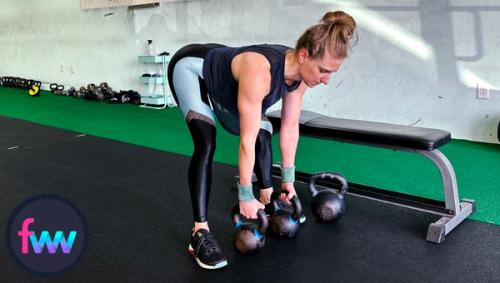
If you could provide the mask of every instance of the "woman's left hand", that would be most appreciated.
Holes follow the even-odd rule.
[[[284,193],[280,194],[280,200],[286,202],[287,204],[291,204],[290,201],[293,197],[297,195],[294,187],[293,183],[289,182],[285,183],[282,183],[282,190],[287,192],[286,194]]]

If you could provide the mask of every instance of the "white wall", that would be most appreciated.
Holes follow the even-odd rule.
[[[4,0],[0,12],[0,76],[11,75],[76,86],[106,81],[115,89],[141,89],[137,78],[142,72],[136,56],[143,53],[145,40],[153,39],[156,50],[173,52],[185,44],[195,42],[215,42],[233,45],[260,43],[280,43],[292,46],[304,29],[316,21],[328,10],[342,9],[351,13],[358,21],[360,41],[350,57],[328,85],[310,90],[306,96],[303,108],[334,116],[440,128],[450,130],[454,138],[496,143],[496,126],[500,118],[500,31],[500,5],[499,1],[419,0],[367,0],[361,1],[309,0],[193,0],[186,2],[163,3],[157,8],[130,10],[124,7],[82,11],[78,0]],[[476,98],[476,83],[490,88],[490,100],[480,100]]]

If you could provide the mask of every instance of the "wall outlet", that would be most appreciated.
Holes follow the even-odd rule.
[[[489,89],[485,87],[478,85],[477,86],[477,90],[476,88],[477,94],[477,98],[480,99],[488,99],[490,98]]]

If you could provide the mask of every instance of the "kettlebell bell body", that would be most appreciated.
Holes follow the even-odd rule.
[[[344,214],[346,210],[346,206],[344,200],[344,196],[348,188],[348,184],[346,180],[342,175],[335,173],[329,173],[325,172],[323,173],[314,174],[310,179],[308,186],[309,191],[314,199],[311,202],[311,209],[316,218],[321,222],[330,223],[339,220]],[[316,183],[319,180],[325,180],[333,182],[340,186],[340,191],[338,192],[332,189],[327,189],[317,190]]]
[[[254,254],[258,252],[264,247],[265,243],[265,236],[264,236],[268,226],[268,221],[267,216],[264,210],[260,209],[257,214],[258,215],[258,219],[257,223],[248,220],[243,217],[240,213],[239,208],[239,204],[236,204],[232,209],[231,214],[233,223],[238,230],[235,232],[233,240],[236,250],[242,254],[246,255],[250,254]]]
[[[335,192],[329,191],[324,190],[319,192],[314,198],[311,203],[311,209],[316,218],[317,218],[322,222],[333,222],[339,219],[345,212],[345,203],[343,199],[343,195],[340,195]]]
[[[237,250],[242,254],[253,254],[258,252],[264,247],[265,243],[265,239],[264,235],[260,234],[257,229],[239,229],[235,232],[234,239],[234,244]]]
[[[294,196],[291,200],[292,205],[292,209],[285,209],[280,207],[279,203],[279,195],[282,194],[278,192],[274,192],[271,197],[274,209],[271,219],[271,229],[274,235],[280,238],[294,238],[298,231],[300,227],[300,223],[299,218],[302,212],[302,207],[300,202],[297,196]]]

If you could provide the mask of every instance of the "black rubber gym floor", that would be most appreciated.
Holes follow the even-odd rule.
[[[209,212],[210,225],[229,261],[229,265],[222,270],[210,271],[200,269],[186,252],[192,220],[186,173],[189,157],[169,153],[38,125],[14,119],[0,117],[0,234],[4,237],[7,218],[18,204],[30,196],[47,193],[60,195],[75,203],[83,212],[88,223],[90,236],[88,249],[79,264],[67,273],[55,278],[41,278],[35,277],[17,265],[8,253],[4,241],[0,247],[0,282],[50,281],[79,282],[127,281],[144,282],[344,282],[500,282],[500,226],[467,220],[457,228],[440,244],[425,242],[427,225],[439,217],[354,196],[347,196],[347,213],[338,223],[327,225],[316,223],[308,208],[309,198],[303,185],[296,186],[309,219],[294,240],[278,240],[267,235],[265,248],[260,254],[248,257],[237,254],[231,240],[234,229],[228,213],[238,197],[230,188],[237,168],[221,164],[214,164],[213,184]]]

